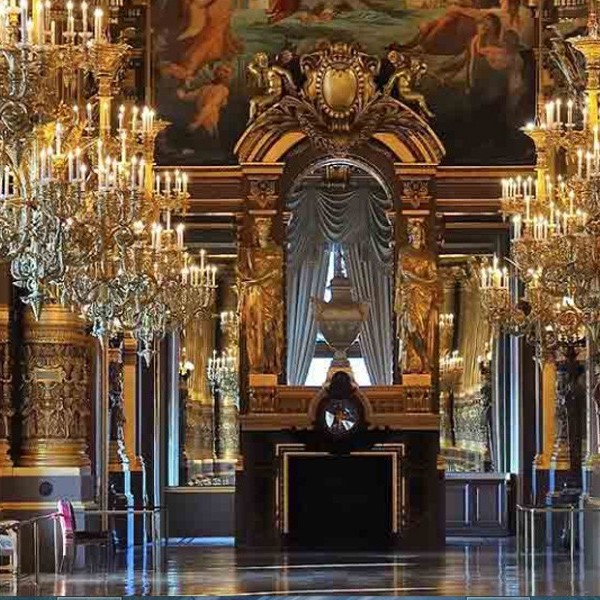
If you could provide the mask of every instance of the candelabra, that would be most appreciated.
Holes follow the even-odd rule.
[[[454,314],[450,313],[443,313],[439,315],[440,345],[440,355],[448,354],[452,346],[454,334]]]
[[[238,391],[238,358],[233,352],[225,351],[219,354],[213,350],[213,356],[209,358],[207,369],[208,380],[214,395],[218,392],[227,397],[237,397]]]
[[[234,311],[224,311],[220,313],[220,329],[224,336],[227,344],[232,349],[233,353],[237,353],[239,344],[239,334],[240,320],[239,313]]]
[[[440,358],[440,384],[445,389],[454,389],[460,381],[464,368],[464,359],[459,354],[458,350],[454,350],[453,352]]]

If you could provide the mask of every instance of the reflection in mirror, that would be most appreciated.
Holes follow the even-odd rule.
[[[443,297],[440,315],[440,412],[441,416],[440,441],[448,471],[471,471],[480,472],[493,470],[491,353],[490,328],[482,313],[476,276],[477,258],[461,255],[440,257],[440,270],[443,287]]]

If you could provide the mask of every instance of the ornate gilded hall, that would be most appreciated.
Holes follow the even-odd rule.
[[[53,596],[341,594],[451,596],[600,595],[600,29],[594,0],[0,0],[0,594]]]

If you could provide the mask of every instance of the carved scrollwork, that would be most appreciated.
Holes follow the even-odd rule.
[[[300,57],[300,65],[306,80],[301,90],[297,89],[293,81],[283,84],[290,79],[273,67],[267,68],[262,57],[263,71],[267,74],[273,72],[270,80],[279,82],[251,101],[251,125],[254,132],[271,130],[280,133],[300,129],[317,149],[328,153],[342,156],[369,140],[376,133],[410,133],[414,135],[431,136],[427,124],[409,108],[391,94],[378,91],[376,81],[380,63],[379,58],[361,52],[355,44],[333,43],[321,50]],[[417,77],[414,64],[410,75],[413,79]],[[286,91],[290,86],[295,88],[291,91]]]

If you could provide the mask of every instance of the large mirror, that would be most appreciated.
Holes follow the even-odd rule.
[[[440,313],[440,407],[441,419],[440,442],[448,471],[470,471],[481,472],[494,470],[493,386],[492,381],[493,346],[489,324],[482,312],[476,275],[480,257],[461,255],[440,257],[440,270],[443,289],[442,303]]]

